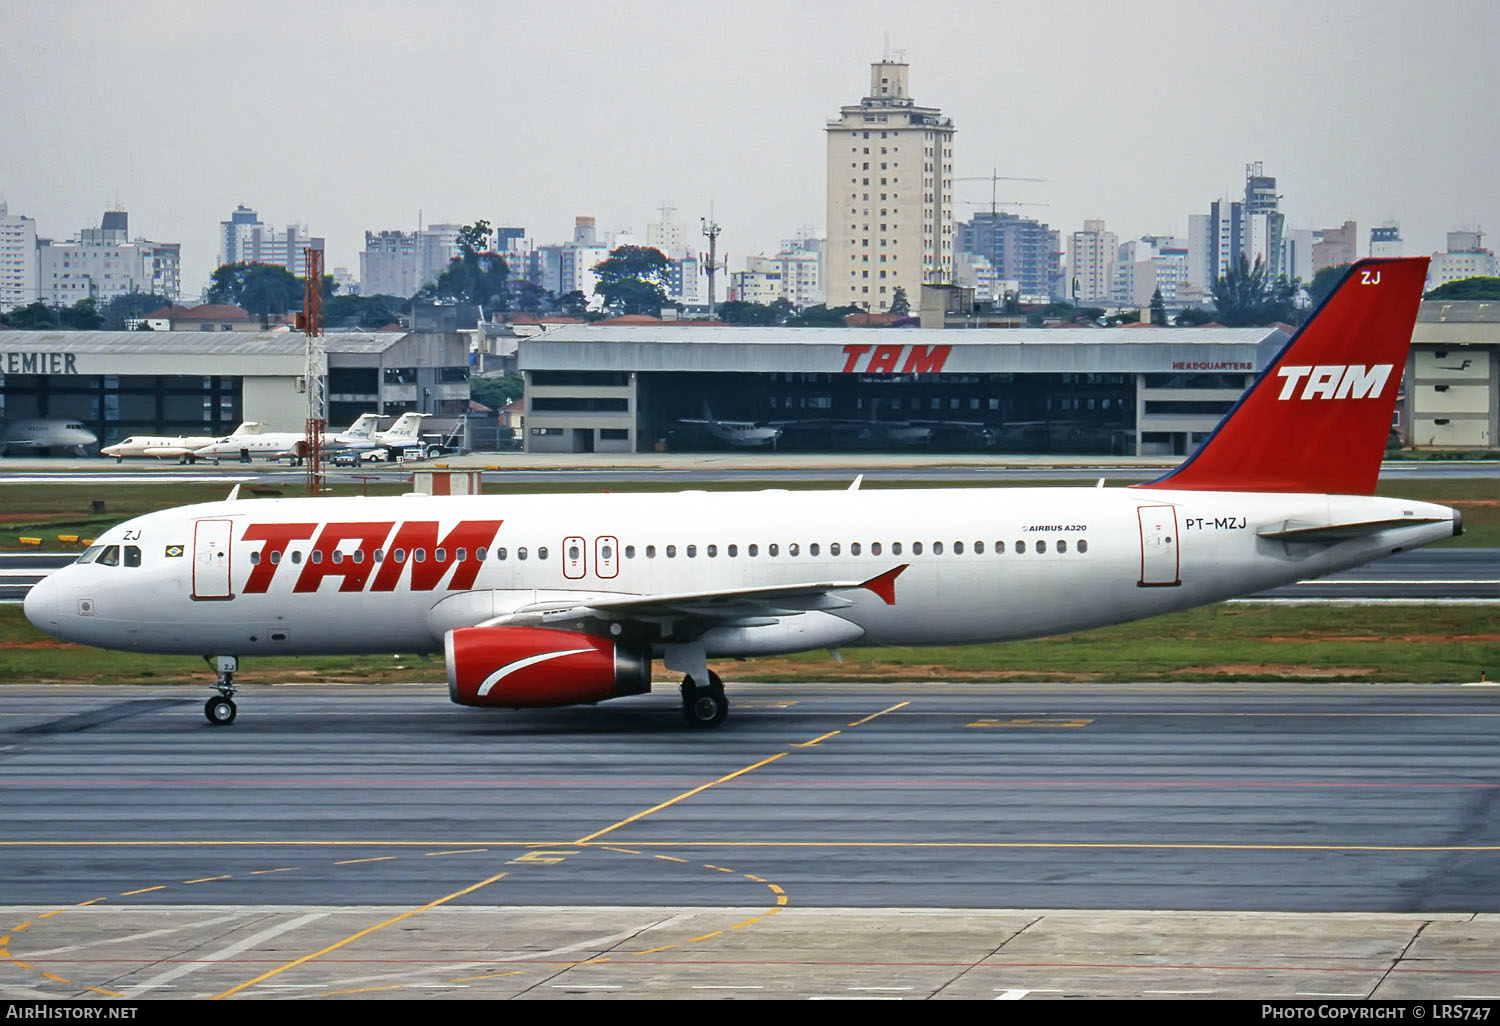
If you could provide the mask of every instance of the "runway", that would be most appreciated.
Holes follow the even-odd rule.
[[[1101,996],[1187,989],[1234,997],[1323,991],[1362,996],[1494,996],[1500,988],[1500,895],[1497,890],[1500,692],[1484,687],[1384,685],[730,685],[732,717],[721,731],[686,731],[671,690],[593,708],[512,712],[459,709],[433,686],[246,688],[234,727],[210,728],[199,711],[205,689],[9,688],[0,715],[5,887],[0,994],[277,997],[321,994],[513,996],[706,996],[695,987],[769,996]]]

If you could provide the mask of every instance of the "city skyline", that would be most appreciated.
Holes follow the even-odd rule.
[[[1500,83],[1490,52],[1500,12],[1485,3],[1451,2],[1420,12],[1401,3],[1264,3],[1251,12],[1166,2],[1128,8],[1081,3],[1018,12],[959,2],[916,20],[898,3],[764,4],[752,20],[714,2],[687,17],[667,4],[564,3],[540,12],[522,4],[435,4],[418,15],[401,3],[233,6],[158,1],[122,8],[99,2],[0,11],[0,29],[12,43],[0,80],[8,100],[0,114],[0,196],[48,237],[65,240],[113,206],[130,211],[132,233],[183,244],[183,289],[195,293],[216,262],[218,225],[242,202],[274,225],[307,224],[327,240],[327,266],[357,267],[365,232],[477,220],[524,226],[538,245],[567,238],[575,215],[597,216],[601,232],[644,231],[666,200],[689,225],[712,210],[732,269],[806,225],[825,225],[825,120],[863,93],[886,36],[910,64],[911,96],[955,119],[954,176],[1014,175],[1048,181],[1002,184],[1000,199],[1047,205],[1018,208],[1067,234],[1098,217],[1121,239],[1186,232],[1188,216],[1241,189],[1244,164],[1259,160],[1278,181],[1289,228],[1399,220],[1407,254],[1439,251],[1449,230],[1500,225],[1500,198],[1491,184],[1500,142],[1483,121]],[[957,188],[959,221],[988,205],[988,182]],[[237,76],[223,54],[238,47],[257,74]]]

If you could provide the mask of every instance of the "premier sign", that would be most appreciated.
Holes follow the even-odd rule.
[[[76,354],[59,352],[0,352],[0,371],[6,374],[20,375],[29,374],[77,374]]]

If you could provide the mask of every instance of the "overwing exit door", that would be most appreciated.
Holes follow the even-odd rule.
[[[1141,546],[1141,572],[1138,587],[1164,587],[1180,585],[1179,537],[1175,506],[1169,505],[1138,506]]]
[[[198,520],[194,530],[193,581],[192,598],[199,600],[227,600],[233,597],[230,585],[230,559],[232,522],[228,520]]]

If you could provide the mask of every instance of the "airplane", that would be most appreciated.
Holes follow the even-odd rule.
[[[194,458],[216,460],[227,457],[277,459],[289,453],[299,455],[306,450],[306,431],[266,432],[257,422],[246,422],[232,435],[209,441],[191,452]],[[346,431],[323,435],[323,447],[373,447],[374,430],[380,416],[372,413],[361,415]]]
[[[204,715],[215,726],[235,720],[234,679],[242,656],[327,653],[444,652],[450,700],[466,706],[525,707],[592,703],[649,691],[653,661],[681,674],[682,715],[692,727],[717,727],[729,712],[725,688],[707,660],[870,645],[961,645],[1066,633],[1173,612],[1330,573],[1462,533],[1461,514],[1443,505],[1373,495],[1426,274],[1425,257],[1359,261],[1188,460],[1153,481],[1127,487],[874,490],[808,492],[272,498],[213,502],[147,514],[106,531],[74,563],[49,575],[25,597],[24,613],[34,626],[62,640],[143,652],[207,654],[218,673]]]
[[[674,421],[669,430],[669,436],[680,448],[743,449],[774,449],[782,432],[778,427],[759,425],[751,421],[726,420],[714,417],[707,401],[702,404],[703,418],[681,419]]]
[[[129,457],[169,458],[176,457],[180,462],[193,463],[196,459],[196,450],[214,443],[215,438],[211,436],[169,436],[133,435],[100,450],[101,456],[114,457],[118,463]],[[242,437],[257,430],[258,426],[251,422],[240,424],[228,438]]]
[[[73,455],[80,456],[86,455],[86,450],[97,443],[98,439],[81,421],[52,418],[35,418],[10,422],[0,440],[0,456],[44,454],[54,449],[64,450]]]

